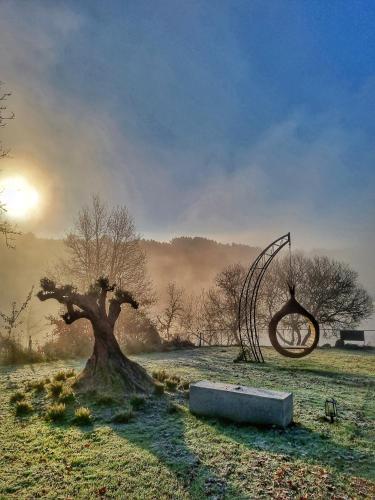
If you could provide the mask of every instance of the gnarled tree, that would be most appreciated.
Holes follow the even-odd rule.
[[[101,277],[94,283],[85,294],[80,293],[71,285],[58,286],[55,282],[47,278],[41,279],[41,289],[36,296],[42,301],[54,299],[67,308],[62,317],[66,324],[71,324],[77,320],[84,318],[91,322],[94,336],[94,350],[84,369],[78,377],[76,383],[77,389],[82,392],[95,391],[107,393],[109,392],[124,395],[135,393],[146,393],[152,390],[153,386],[152,379],[141,366],[127,358],[122,352],[114,334],[114,328],[123,304],[129,304],[132,308],[137,309],[139,305],[130,293],[109,283],[108,278]],[[108,301],[108,293],[113,294]]]

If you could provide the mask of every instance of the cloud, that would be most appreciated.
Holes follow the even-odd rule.
[[[3,2],[0,24],[0,76],[14,92],[10,102],[18,117],[4,132],[4,141],[12,147],[13,159],[2,163],[4,174],[17,169],[33,177],[43,190],[46,205],[43,217],[26,228],[45,235],[60,235],[69,227],[78,208],[96,191],[114,203],[126,203],[135,216],[142,234],[165,238],[179,234],[189,233],[256,243],[288,230],[294,231],[299,246],[316,246],[320,240],[327,246],[348,246],[368,240],[374,220],[374,186],[372,136],[374,121],[366,112],[366,106],[373,106],[374,80],[369,77],[356,87],[341,85],[324,70],[321,75],[311,74],[315,54],[311,36],[289,23],[278,34],[282,41],[280,57],[288,57],[288,72],[272,54],[275,48],[272,41],[263,40],[261,25],[271,28],[277,16],[264,13],[258,4],[245,13],[254,30],[244,36],[240,21],[242,8],[217,8],[213,24],[211,9],[196,1],[192,10],[162,2],[157,13],[145,4],[123,6],[114,2],[111,12],[105,13],[100,3],[92,2],[89,7],[67,2],[36,2]],[[277,12],[287,23],[288,12],[279,8]],[[298,39],[298,48],[294,46],[293,35]]]

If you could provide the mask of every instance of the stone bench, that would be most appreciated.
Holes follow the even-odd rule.
[[[205,381],[201,381],[190,385],[190,394],[189,401],[190,411],[197,415],[225,418],[238,422],[243,423],[266,425],[274,425],[285,427],[290,424],[293,418],[293,397],[292,393],[258,389],[250,387]]]

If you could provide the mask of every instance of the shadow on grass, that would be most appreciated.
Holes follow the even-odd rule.
[[[298,376],[298,374],[316,377],[320,377],[323,379],[329,379],[331,384],[332,383],[339,385],[344,384],[345,386],[360,387],[367,385],[375,387],[375,380],[369,375],[354,374],[352,373],[332,371],[321,369],[298,367],[288,367],[278,366],[274,369],[274,373],[279,372]],[[307,377],[306,381],[308,381]]]
[[[111,422],[112,416],[120,407],[101,407],[88,401],[79,401],[90,407],[97,418],[91,426],[80,426],[82,434],[93,435],[103,427],[110,427],[118,437],[140,449],[152,454],[164,466],[171,472],[178,482],[182,491],[190,498],[197,499],[210,497],[223,498],[244,498],[244,491],[238,490],[231,479],[222,474],[220,468],[223,464],[223,457],[217,456],[217,466],[212,467],[206,464],[206,452],[212,444],[205,431],[209,427],[213,432],[213,441],[219,448],[229,440],[256,454],[263,453],[280,456],[280,460],[309,463],[322,467],[327,466],[338,472],[371,479],[372,457],[369,451],[359,451],[339,443],[329,436],[329,432],[336,426],[348,424],[344,421],[333,424],[321,421],[321,432],[314,431],[303,425],[295,424],[286,429],[259,427],[235,424],[212,418],[195,417],[189,414],[186,408],[170,413],[168,409],[169,398],[182,402],[181,396],[152,397],[144,409],[137,412],[134,420],[125,424],[115,424]],[[72,411],[68,410],[67,421],[50,425],[62,430],[77,426],[71,422]],[[197,433],[194,446],[198,451],[193,450],[185,430],[194,428],[196,423]],[[138,464],[141,481],[142,475],[141,468],[148,468],[147,457]],[[121,440],[116,442],[116,447],[121,445]],[[121,457],[116,466],[121,466]],[[217,448],[212,453],[220,453]],[[203,436],[200,443],[199,435]]]
[[[118,437],[135,446],[152,454],[163,466],[167,467],[179,483],[180,487],[188,497],[193,499],[210,498],[222,499],[227,498],[243,498],[243,492],[238,491],[229,481],[217,474],[214,468],[207,466],[195,452],[191,449],[186,441],[186,422],[184,418],[186,410],[167,395],[160,397],[152,397],[146,406],[135,413],[134,418],[129,423],[119,424],[113,422],[113,416],[120,407],[98,407],[95,403],[89,404],[88,400],[84,401],[86,405],[91,407],[93,413],[99,416],[91,425],[77,426],[72,420],[72,412],[68,410],[65,421],[59,422],[49,422],[50,427],[62,430],[74,427],[78,427],[82,433],[89,436],[102,429],[109,426]],[[138,462],[138,468],[146,468],[150,465],[145,461],[144,464]],[[170,412],[170,403],[175,410]],[[140,481],[142,476],[140,471]]]
[[[173,473],[181,486],[190,498],[200,499],[205,498],[242,498],[243,494],[224,478],[219,476],[213,468],[204,464],[198,454],[193,451],[186,442],[186,423],[184,419],[184,408],[178,409],[171,413],[167,410],[169,402],[167,396],[155,399],[153,405],[143,410],[137,415],[137,419],[132,424],[118,425],[111,424],[111,428],[122,438],[152,454]]]
[[[285,429],[279,428],[270,428],[237,424],[223,420],[203,417],[196,417],[200,420],[213,427],[221,434],[243,446],[251,450],[263,451],[286,456],[292,460],[300,460],[322,466],[328,466],[337,471],[359,476],[367,479],[371,479],[373,467],[373,455],[367,450],[362,452],[341,444],[331,438],[328,433],[330,426],[344,425],[339,421],[332,424],[321,418],[321,432],[314,431],[303,425],[294,423]]]

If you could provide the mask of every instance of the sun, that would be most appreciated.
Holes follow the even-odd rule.
[[[40,197],[38,192],[24,177],[18,176],[20,177],[11,177],[0,181],[0,202],[4,207],[8,215],[11,217],[23,219],[28,218],[33,215],[39,203]]]

